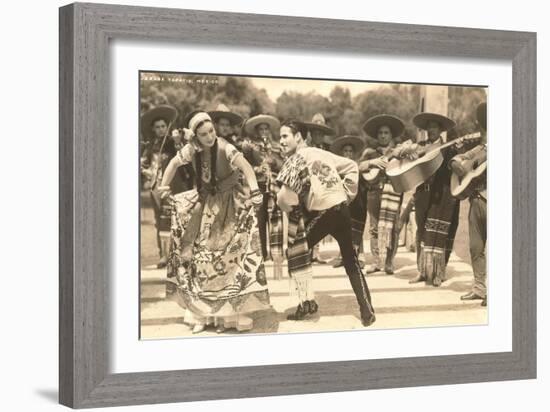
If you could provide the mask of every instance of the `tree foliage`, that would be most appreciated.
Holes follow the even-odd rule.
[[[294,91],[285,91],[273,102],[264,89],[257,88],[249,78],[243,77],[192,75],[163,75],[160,79],[141,81],[141,112],[160,104],[170,104],[176,107],[180,114],[175,126],[184,127],[183,121],[186,114],[198,109],[207,110],[214,110],[219,103],[225,104],[233,111],[246,118],[262,113],[274,114],[281,120],[292,117],[309,122],[314,114],[320,112],[325,116],[328,125],[336,130],[337,135],[363,135],[362,126],[367,119],[375,115],[384,113],[396,115],[402,119],[406,126],[404,138],[414,138],[417,132],[411,120],[419,109],[420,86],[407,84],[385,84],[356,95],[352,97],[349,89],[338,85],[333,88],[328,97],[323,96],[316,92],[301,93]],[[486,99],[485,89],[477,87],[449,87],[449,117],[456,121],[458,135],[469,133],[476,130],[475,109],[480,102]]]

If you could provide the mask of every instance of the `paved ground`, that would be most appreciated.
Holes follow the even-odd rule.
[[[448,267],[449,279],[438,289],[423,283],[410,285],[407,281],[416,274],[416,255],[401,249],[396,258],[396,272],[393,276],[382,273],[367,275],[367,281],[371,290],[377,321],[369,328],[399,328],[483,324],[487,322],[487,309],[480,306],[480,301],[468,302],[460,302],[460,295],[467,292],[470,288],[472,277],[471,267],[457,256],[453,255]],[[277,333],[344,330],[362,328],[358,315],[358,307],[348,279],[342,267],[335,269],[328,265],[314,265],[316,299],[320,307],[318,314],[307,321],[287,321],[286,316],[294,311],[296,302],[289,294],[289,280],[286,272],[284,279],[275,281],[271,275],[272,267],[269,263],[267,267],[269,287],[273,309],[254,314],[254,329],[248,333]],[[183,310],[173,299],[165,295],[165,271],[143,266],[142,271],[142,306],[141,310],[142,326],[142,338],[147,339],[192,336],[189,327],[182,323]],[[323,245],[322,253],[326,258],[335,254],[334,242]],[[200,336],[215,335],[215,331],[206,329]]]

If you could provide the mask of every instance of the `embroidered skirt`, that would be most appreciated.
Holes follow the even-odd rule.
[[[208,195],[202,202],[196,190],[181,193],[171,197],[172,206],[171,227],[171,250],[168,267],[168,276],[175,277],[181,304],[198,318],[219,317],[226,318],[270,308],[265,269],[261,253],[260,237],[255,209],[251,206],[245,206],[243,195],[235,188],[223,192]]]

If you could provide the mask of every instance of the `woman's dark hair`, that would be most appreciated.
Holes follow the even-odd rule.
[[[210,178],[210,182],[207,182],[207,189],[210,193],[214,193],[217,183],[216,179],[217,161],[217,154],[218,142],[216,138],[213,146],[210,149],[210,154],[211,158],[210,165],[211,169]],[[202,158],[203,152],[198,150],[195,154],[195,177],[196,181],[197,189],[200,192],[202,188],[205,183],[202,179]],[[187,127],[189,127],[189,122],[196,114],[200,112],[204,112],[204,110],[194,110],[186,116],[184,122]],[[196,126],[195,130],[199,128],[209,120],[204,120]]]
[[[307,132],[308,130],[305,124],[297,119],[293,118],[292,118],[285,120],[281,125],[281,127],[285,126],[290,128],[293,132],[293,134],[300,132],[304,141],[307,137]]]
[[[216,138],[213,146],[210,149],[210,165],[211,169],[210,178],[210,182],[207,182],[208,190],[210,193],[214,193],[217,183],[216,173],[217,167],[217,162],[218,142]],[[204,183],[202,179],[202,159],[203,151],[197,151],[195,155],[195,169],[197,189],[200,192]]]

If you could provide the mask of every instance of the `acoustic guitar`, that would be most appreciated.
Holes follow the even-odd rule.
[[[366,171],[362,173],[362,177],[370,184],[374,184],[378,182],[382,176],[381,169],[377,167],[373,166],[374,167],[371,167]],[[381,157],[381,158],[387,162],[389,161],[390,157],[391,156],[385,155]]]
[[[428,146],[428,150],[423,156],[413,160],[405,158],[394,158],[390,161],[386,170],[386,174],[392,183],[393,187],[396,192],[401,193],[412,190],[417,186],[431,177],[439,168],[442,164],[444,159],[443,150],[449,147],[463,142],[480,139],[482,134],[478,132],[463,136],[441,145],[436,145]]]
[[[451,194],[460,200],[463,200],[469,197],[476,185],[478,178],[482,177],[486,173],[487,167],[487,155],[486,151],[481,151],[472,159],[466,160],[462,162],[463,168],[467,170],[466,174],[460,177],[454,172],[451,176]]]

